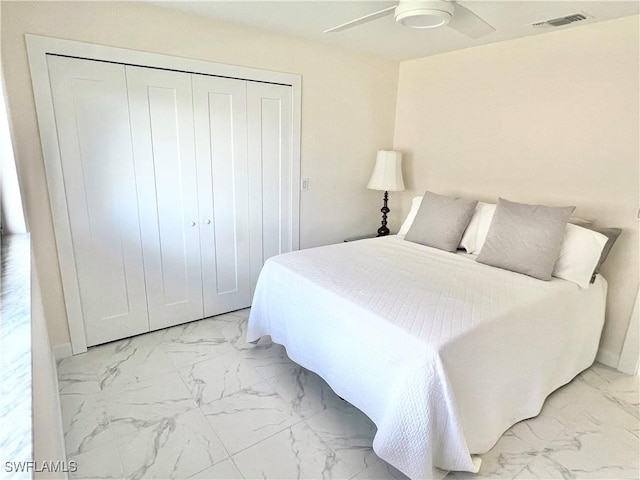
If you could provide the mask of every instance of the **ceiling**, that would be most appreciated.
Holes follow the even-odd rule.
[[[398,2],[381,0],[345,1],[315,0],[209,1],[195,1],[153,2],[158,6],[175,9],[194,14],[247,25],[320,42],[363,53],[371,54],[399,61],[423,57],[456,50],[569,28],[578,28],[583,25],[638,14],[640,2],[631,0],[623,1],[580,1],[558,0],[554,1],[510,0],[482,1],[474,0],[458,2],[494,27],[497,30],[475,41],[446,26],[427,30],[412,29],[396,24],[392,14],[341,32],[322,34],[323,30],[396,4]],[[578,12],[587,13],[591,18],[565,26],[541,29],[532,28],[533,23],[573,14]]]

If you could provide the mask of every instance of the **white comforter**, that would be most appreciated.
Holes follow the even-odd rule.
[[[507,428],[520,420],[537,415],[547,395],[593,363],[604,319],[606,283],[601,277],[586,291],[564,280],[542,281],[475,262],[471,257],[439,251],[391,236],[294,252],[269,259],[260,274],[249,319],[247,342],[269,334],[274,342],[284,345],[291,359],[323,377],[336,393],[364,412],[378,426],[373,445],[376,454],[412,478],[432,478],[439,476],[433,469],[477,471],[480,463],[474,462],[470,454],[487,452]]]

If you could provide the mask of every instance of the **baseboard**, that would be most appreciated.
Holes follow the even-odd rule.
[[[56,361],[72,356],[72,349],[70,343],[63,343],[65,344],[56,345],[52,347],[54,357]]]
[[[612,368],[617,369],[620,357],[616,354],[608,350],[603,349],[599,349],[596,356],[596,361]]]

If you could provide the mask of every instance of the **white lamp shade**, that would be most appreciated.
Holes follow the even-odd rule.
[[[385,191],[400,191],[404,190],[404,185],[402,171],[402,153],[394,151],[386,151],[382,150],[377,152],[377,158],[373,173],[367,187],[369,189]]]

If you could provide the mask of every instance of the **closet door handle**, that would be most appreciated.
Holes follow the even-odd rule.
[[[209,225],[210,223],[211,225],[211,221],[210,219],[206,219],[205,224]]]
[[[190,225],[193,227],[197,226],[196,225],[196,223],[197,222],[194,221],[190,222]]]

